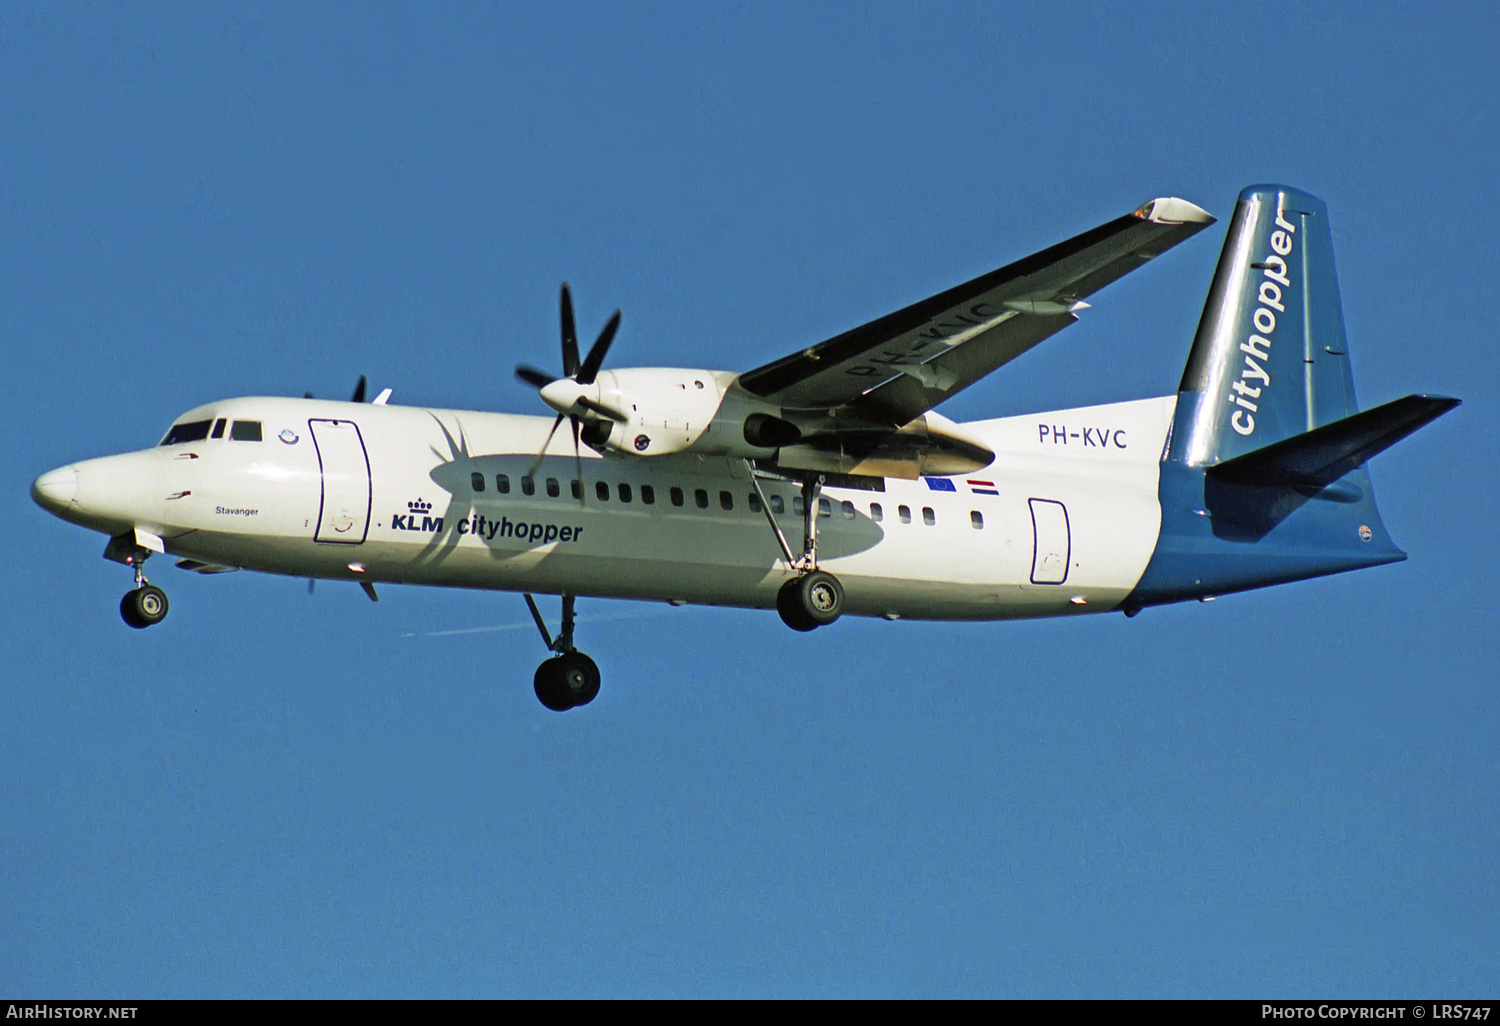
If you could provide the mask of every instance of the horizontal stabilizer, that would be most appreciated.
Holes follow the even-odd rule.
[[[1460,404],[1458,399],[1437,396],[1411,395],[1313,429],[1210,467],[1208,475],[1222,483],[1246,486],[1279,486],[1323,488],[1364,464],[1369,459]]]

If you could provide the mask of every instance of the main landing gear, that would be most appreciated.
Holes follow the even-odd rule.
[[[815,570],[785,582],[777,593],[777,610],[784,622],[791,628],[800,632],[808,632],[835,621],[841,615],[843,600],[843,589],[836,577],[825,572]]]
[[[575,620],[575,595],[562,595],[562,627],[558,638],[552,639],[532,595],[524,594],[525,599],[546,645],[557,654],[546,660],[538,667],[534,679],[535,693],[543,705],[550,710],[560,712],[589,703],[598,695],[601,682],[600,671],[592,659],[574,648],[573,639]]]
[[[147,582],[143,572],[143,564],[150,550],[140,550],[128,559],[134,569],[136,587],[123,596],[120,605],[121,614],[126,624],[133,628],[142,629],[161,622],[167,615],[169,605],[167,597],[163,590]]]
[[[810,476],[801,483],[803,519],[803,547],[801,556],[794,556],[755,475],[754,467],[747,462],[750,479],[766,517],[789,565],[798,575],[781,585],[777,597],[777,610],[784,623],[796,631],[807,632],[834,622],[843,612],[844,588],[835,576],[817,569],[817,524],[820,492],[825,479],[823,475]]]

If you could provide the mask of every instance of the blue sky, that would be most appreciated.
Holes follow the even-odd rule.
[[[1493,8],[1456,6],[1127,4],[505,5],[54,5],[0,6],[0,339],[13,393],[0,416],[16,592],[0,627],[0,993],[19,996],[1158,995],[1479,996],[1497,991],[1500,714],[1494,605],[1498,377],[1493,346],[1500,133]],[[541,649],[518,595],[385,588],[374,606],[356,588],[242,574],[211,578],[155,567],[174,604],[162,627],[131,632],[115,609],[130,574],[99,557],[103,542],[32,505],[30,479],[73,460],[151,445],[180,410],[233,394],[344,395],[362,372],[407,404],[543,412],[512,366],[556,361],[556,286],[571,281],[585,337],[618,305],[626,314],[610,363],[752,368],[1170,193],[1226,216],[1242,186],[1287,181],[1329,202],[1358,392],[1369,405],[1419,390],[1461,396],[1464,407],[1373,461],[1384,521],[1412,559],[1399,565],[1191,606],[1061,622],[955,625],[855,621],[800,637],[769,614],[582,601],[581,643],[603,666],[604,692],[587,711],[549,715],[530,692]],[[957,420],[1130,399],[1175,389],[1223,236],[1215,227],[1097,296],[1083,321],[942,408]]]

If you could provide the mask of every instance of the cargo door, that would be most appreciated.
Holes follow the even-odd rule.
[[[1029,502],[1034,528],[1034,558],[1031,576],[1032,584],[1061,584],[1066,581],[1071,557],[1071,544],[1069,524],[1066,510],[1062,502],[1033,498]]]

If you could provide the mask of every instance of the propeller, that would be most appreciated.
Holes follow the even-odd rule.
[[[569,420],[573,438],[577,479],[582,480],[580,442],[581,422],[599,423],[600,419],[621,422],[628,420],[624,414],[605,405],[586,393],[591,391],[597,396],[596,378],[620,324],[621,311],[615,311],[584,358],[580,361],[570,289],[565,282],[561,287],[560,308],[562,363],[563,377],[555,377],[533,366],[519,365],[514,369],[517,379],[536,388],[543,401],[558,412],[538,455],[526,476],[533,476],[563,419]]]

